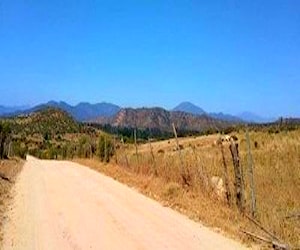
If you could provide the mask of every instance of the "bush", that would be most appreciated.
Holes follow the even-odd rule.
[[[19,156],[20,158],[25,159],[26,157],[26,153],[27,155],[28,150],[27,146],[23,143],[17,142],[13,142],[12,146],[12,150],[15,156]]]
[[[101,135],[98,142],[97,154],[102,162],[109,162],[111,157],[114,155],[114,147],[110,137],[109,137],[106,135]]]
[[[8,150],[7,145],[9,144],[8,142],[10,139],[11,129],[9,124],[5,122],[6,123],[0,123],[0,159],[3,159],[8,157]]]

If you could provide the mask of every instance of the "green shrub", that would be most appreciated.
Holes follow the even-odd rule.
[[[106,135],[101,135],[98,141],[98,143],[97,154],[102,162],[109,162],[111,157],[114,155],[114,147],[112,141],[110,137]]]

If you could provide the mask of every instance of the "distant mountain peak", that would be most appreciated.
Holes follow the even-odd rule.
[[[203,109],[188,101],[186,101],[181,103],[172,110],[174,111],[179,111],[189,113],[196,115],[201,115],[206,113]]]
[[[179,104],[180,105],[185,105],[196,106],[196,105],[189,101],[184,101]]]

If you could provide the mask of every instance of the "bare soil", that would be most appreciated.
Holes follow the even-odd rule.
[[[12,188],[18,175],[21,171],[22,169],[23,161],[16,159],[12,159],[14,160],[6,160],[0,161],[0,243],[2,240],[3,236],[2,227],[3,229],[3,224],[7,222],[7,218],[6,213],[13,196],[12,192]]]

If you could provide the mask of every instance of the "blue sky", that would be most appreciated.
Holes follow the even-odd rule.
[[[243,0],[196,1],[186,0],[159,1],[149,0],[124,1],[52,0],[0,0],[0,90],[1,94],[0,105],[32,105],[50,100],[62,100],[74,104],[81,101],[96,102],[107,101],[123,106],[162,106],[170,109],[182,101],[191,101],[208,111],[221,111],[235,114],[244,111],[251,111],[263,116],[300,116],[300,0]]]

